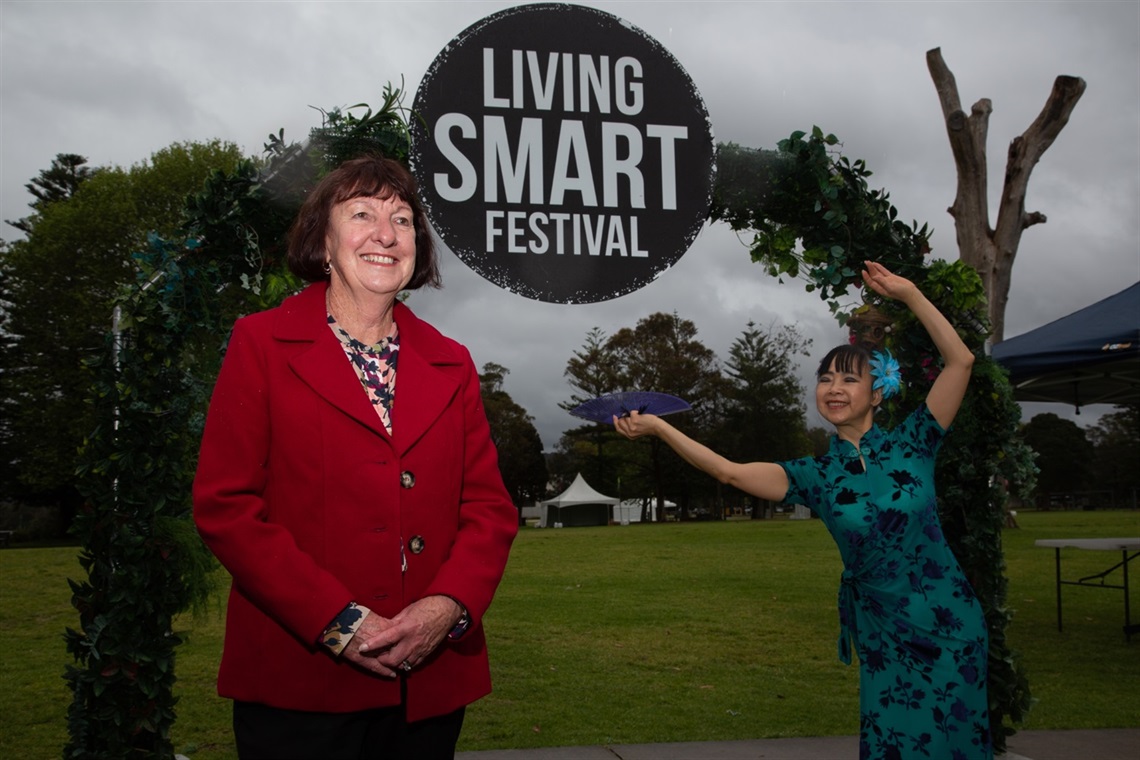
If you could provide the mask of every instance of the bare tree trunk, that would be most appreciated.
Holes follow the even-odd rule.
[[[1004,317],[1010,286],[1012,268],[1023,229],[1047,220],[1043,213],[1025,211],[1025,195],[1031,171],[1066,124],[1086,85],[1081,78],[1058,75],[1044,108],[1032,124],[1010,144],[1002,193],[999,203],[996,228],[990,228],[988,213],[986,143],[991,102],[984,98],[975,102],[968,117],[962,109],[955,78],[944,62],[939,47],[926,52],[928,67],[940,101],[958,176],[956,197],[948,211],[954,219],[960,259],[975,269],[982,278],[988,300],[993,343],[1001,342],[1004,334]]]

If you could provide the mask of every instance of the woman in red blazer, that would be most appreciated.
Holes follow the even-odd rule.
[[[194,515],[200,534],[232,576],[218,693],[234,701],[234,736],[241,758],[453,758],[465,706],[491,691],[482,619],[503,574],[518,517],[502,482],[482,403],[477,372],[467,350],[419,319],[395,298],[401,290],[440,285],[435,252],[414,180],[401,163],[365,157],[348,162],[329,174],[308,196],[289,235],[290,269],[313,284],[277,308],[237,320],[211,401],[194,486]]]

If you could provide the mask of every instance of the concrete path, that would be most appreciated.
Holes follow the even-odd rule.
[[[855,760],[859,757],[856,737],[840,737],[789,738],[734,741],[569,747],[478,751],[457,753],[456,760]],[[1054,731],[1020,731],[1009,740],[1007,754],[998,757],[1005,760],[1140,760],[1140,728]]]

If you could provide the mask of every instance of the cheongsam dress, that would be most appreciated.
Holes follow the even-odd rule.
[[[844,567],[839,593],[840,659],[850,664],[852,645],[860,661],[860,759],[927,758],[934,760],[976,760],[992,758],[986,686],[988,638],[981,606],[942,533],[934,488],[935,455],[945,433],[924,403],[891,432],[874,426],[862,437],[859,448],[835,435],[825,456],[781,462],[790,482],[785,502],[806,505],[820,517],[839,547]]]

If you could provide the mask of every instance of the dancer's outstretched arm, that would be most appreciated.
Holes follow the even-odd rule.
[[[787,493],[788,483],[785,471],[778,464],[765,462],[739,463],[731,461],[682,433],[666,421],[656,415],[633,412],[627,417],[614,417],[613,422],[617,431],[629,439],[633,439],[646,435],[655,435],[669,446],[690,464],[720,481],[757,497],[773,501],[782,501]]]

